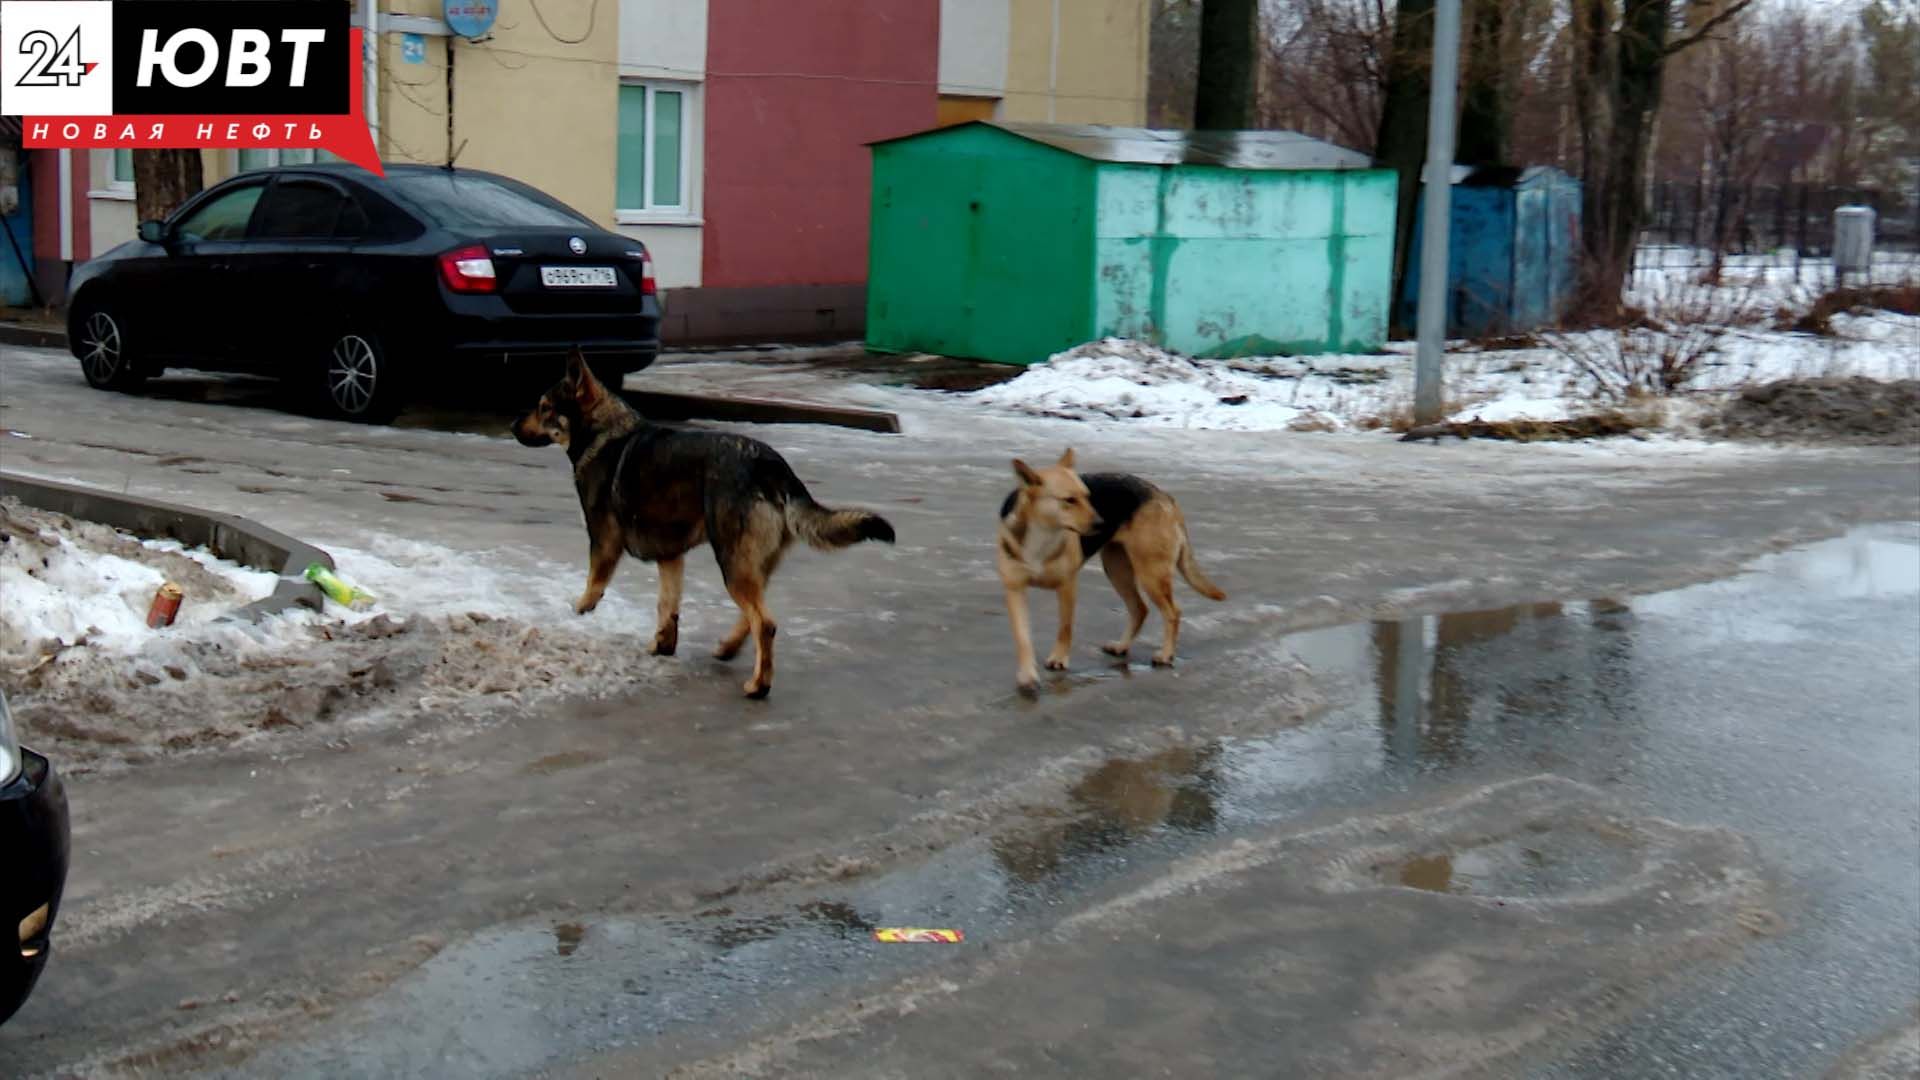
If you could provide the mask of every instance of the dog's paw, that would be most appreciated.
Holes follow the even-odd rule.
[[[1111,642],[1100,645],[1101,651],[1108,655],[1121,658],[1128,657],[1130,650],[1130,645],[1119,642]]]
[[[583,597],[573,605],[573,609],[577,615],[584,615],[590,613],[597,607],[598,599],[588,599]]]
[[[744,684],[743,688],[746,698],[754,700],[763,700],[769,696],[772,686],[770,681],[762,682],[751,680]]]
[[[1016,685],[1019,692],[1031,696],[1037,695],[1039,690],[1039,680],[1037,672],[1029,672],[1018,675]]]
[[[1155,654],[1152,659],[1152,665],[1157,668],[1169,668],[1173,667],[1175,658],[1171,655],[1167,655]]]
[[[724,662],[734,660],[741,652],[744,643],[738,643],[722,642],[713,650],[712,655],[715,660]]]
[[[664,657],[670,657],[676,654],[677,648],[677,639],[656,639],[649,651],[650,655]]]
[[[1068,657],[1063,656],[1058,657],[1050,657],[1046,660],[1045,665],[1046,669],[1052,671],[1064,671],[1068,669],[1069,665]]]

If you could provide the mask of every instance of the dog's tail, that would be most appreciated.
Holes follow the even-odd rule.
[[[788,499],[786,506],[786,516],[791,532],[815,548],[831,550],[847,547],[863,541],[876,540],[891,544],[896,540],[894,528],[886,519],[868,511],[856,509],[833,509],[821,506],[805,493]]]
[[[1181,541],[1177,562],[1177,567],[1184,580],[1194,589],[1211,600],[1222,601],[1226,599],[1226,594],[1213,583],[1201,570],[1196,561],[1193,545],[1188,534],[1184,520],[1180,523]]]

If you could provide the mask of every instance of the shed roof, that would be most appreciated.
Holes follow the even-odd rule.
[[[975,121],[966,126],[987,126],[1091,160],[1111,163],[1157,165],[1195,164],[1246,170],[1353,170],[1373,167],[1368,155],[1290,131],[1187,131],[1099,125],[1078,125],[1022,122]],[[935,131],[902,137],[908,139],[939,133]]]
[[[1452,184],[1460,186],[1516,188],[1550,180],[1571,179],[1571,175],[1551,166],[1484,166],[1454,165],[1451,172]]]

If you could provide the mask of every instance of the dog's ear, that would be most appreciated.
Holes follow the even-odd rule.
[[[1057,464],[1062,468],[1073,469],[1075,464],[1075,452],[1070,446],[1062,455]]]
[[[586,362],[583,352],[576,346],[568,355],[566,374],[566,381],[577,402],[584,406],[594,404],[604,392],[604,389]]]
[[[1015,458],[1012,462],[1012,469],[1025,485],[1037,487],[1043,483],[1039,474],[1023,461]]]

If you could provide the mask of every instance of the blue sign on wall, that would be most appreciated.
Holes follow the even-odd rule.
[[[401,51],[403,62],[410,64],[419,64],[424,63],[426,50],[424,37],[420,34],[414,33],[403,33],[401,37]]]
[[[445,21],[453,34],[471,39],[482,37],[489,32],[498,16],[499,0],[445,0],[444,13]]]

